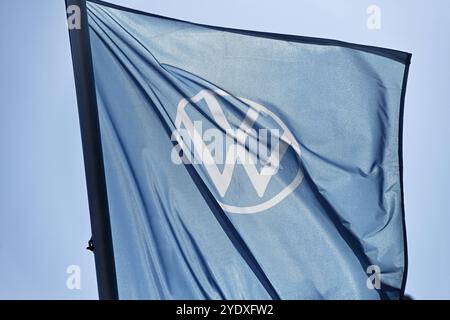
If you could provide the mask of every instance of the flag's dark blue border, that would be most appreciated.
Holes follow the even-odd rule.
[[[400,298],[403,300],[405,296],[405,291],[407,279],[408,269],[408,251],[407,240],[406,219],[405,210],[404,189],[403,158],[403,137],[404,113],[406,94],[407,85],[410,65],[411,58],[411,54],[409,54],[408,62],[405,66],[401,96],[400,106],[399,123],[398,143],[399,145],[398,151],[400,180],[401,200],[403,227],[404,254],[404,270],[401,288],[401,294]]]
[[[66,0],[66,8],[72,5],[79,6],[81,13],[81,28],[69,30],[70,41],[75,81],[84,160],[90,215],[92,236],[94,251],[99,298],[103,300],[118,300],[118,293],[114,255],[109,214],[106,184],[98,114],[97,103],[89,35],[87,9],[85,0]]]
[[[404,294],[408,268],[407,246],[403,184],[403,120],[407,81],[411,57],[410,53],[384,48],[350,43],[336,40],[310,37],[243,30],[198,24],[153,14],[121,6],[98,0],[66,0],[66,5],[77,5],[81,8],[82,22],[82,30],[70,30],[70,36],[75,77],[76,82],[77,96],[84,155],[91,221],[94,243],[98,286],[100,299],[118,299],[117,278],[116,280],[113,246],[111,234],[103,158],[101,144],[94,79],[86,10],[86,1],[132,13],[188,23],[199,26],[230,32],[260,37],[304,43],[322,45],[344,47],[379,55],[403,63],[405,67],[400,106],[399,129],[399,161],[403,226],[405,267],[401,289],[401,299]]]

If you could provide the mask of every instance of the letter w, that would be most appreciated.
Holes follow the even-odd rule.
[[[183,123],[192,140],[192,144],[196,152],[202,156],[202,162],[213,183],[221,197],[224,197],[230,185],[236,163],[238,159],[243,166],[255,190],[259,197],[263,197],[270,181],[273,175],[277,173],[280,162],[287,150],[289,144],[283,143],[279,143],[284,139],[278,137],[277,142],[272,147],[271,153],[259,172],[254,162],[249,160],[250,156],[249,152],[245,147],[247,139],[252,131],[252,127],[259,115],[259,112],[250,106],[244,119],[237,130],[233,130],[226,118],[224,113],[217,100],[214,93],[208,90],[202,90],[197,95],[190,99],[191,103],[196,103],[204,99],[214,119],[216,125],[226,132],[232,139],[238,141],[227,149],[224,168],[221,173],[211,153],[205,144],[200,133],[195,128],[194,124],[185,112],[185,107],[190,102],[184,99],[178,105],[175,123],[177,130],[180,130]],[[186,144],[180,143],[183,148],[187,148]],[[191,150],[183,150],[188,153]]]

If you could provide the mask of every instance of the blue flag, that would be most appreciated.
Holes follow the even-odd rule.
[[[410,54],[392,50],[321,39],[246,31],[199,25],[135,11],[90,0],[87,5],[89,32],[114,255],[119,299],[399,299],[403,293],[406,271],[406,249],[403,211],[401,147],[402,115]]]

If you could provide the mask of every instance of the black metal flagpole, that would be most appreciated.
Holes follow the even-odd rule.
[[[74,72],[83,150],[92,234],[99,296],[100,300],[118,300],[118,292],[111,232],[103,158],[101,143],[97,104],[89,35],[86,0],[66,0],[69,28],[70,41]]]

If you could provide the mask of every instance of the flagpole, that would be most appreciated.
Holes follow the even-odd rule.
[[[91,52],[89,35],[86,0],[66,0],[67,15],[75,19],[79,18],[78,22],[71,25],[69,17],[69,32],[78,106],[86,179],[95,262],[99,296],[100,300],[118,300],[118,293],[114,255],[108,205],[105,175],[103,158],[100,135],[100,131]]]

